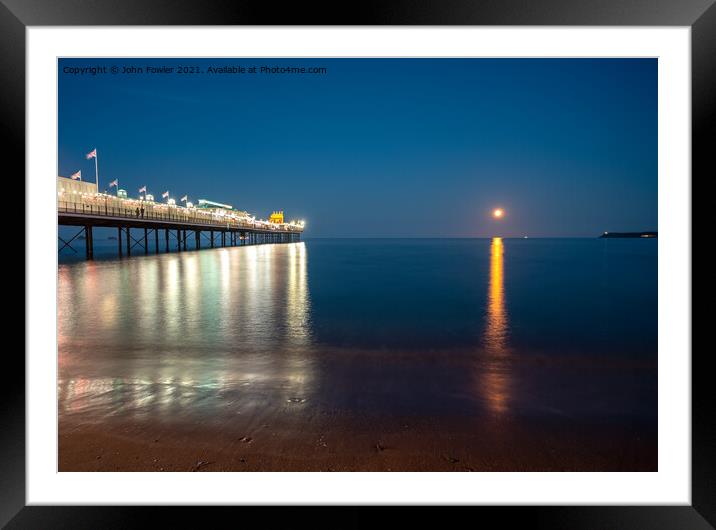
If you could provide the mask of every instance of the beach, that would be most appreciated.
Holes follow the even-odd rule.
[[[213,250],[61,265],[59,270],[58,353],[58,471],[657,471],[657,394],[656,313],[650,304],[656,271],[655,241],[540,241],[499,240],[359,242],[340,240]]]
[[[235,422],[229,431],[201,425],[159,426],[150,422],[111,422],[103,426],[63,425],[59,439],[59,471],[156,471],[160,472],[277,471],[392,471],[405,472],[428,471],[460,472],[479,471],[657,471],[656,431],[646,435],[637,428],[571,425],[525,427],[498,421],[483,422],[477,427],[458,420],[450,421],[414,420],[403,418],[404,424],[377,424],[371,420],[343,422],[327,417],[310,427],[270,415],[260,419],[267,424]]]

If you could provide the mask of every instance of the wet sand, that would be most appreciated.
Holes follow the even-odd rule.
[[[341,352],[312,365],[321,373],[320,392],[292,386],[288,378],[273,380],[267,385],[236,378],[221,388],[199,389],[173,383],[156,386],[135,382],[115,383],[104,400],[98,382],[84,384],[88,391],[71,398],[61,390],[66,409],[61,415],[59,429],[59,471],[653,471],[657,471],[657,422],[631,415],[627,405],[635,401],[633,390],[656,375],[650,365],[591,359],[551,359],[523,356],[517,366],[512,361],[479,363],[466,355],[435,353],[381,355],[376,352]],[[480,391],[468,392],[470,383]]]
[[[59,471],[399,471],[657,471],[656,432],[647,436],[627,426],[619,428],[584,427],[579,425],[519,426],[500,421],[484,422],[478,425],[462,422],[411,421],[397,426],[377,425],[369,421],[346,425],[328,418],[320,419],[310,426],[291,425],[272,416],[269,423],[258,425],[233,424],[231,429],[218,430],[197,425],[191,428],[131,422],[109,422],[101,426],[63,424],[59,439]]]

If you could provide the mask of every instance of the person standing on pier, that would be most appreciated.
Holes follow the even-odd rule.
[[[141,211],[141,218],[144,218],[144,214],[145,210],[142,204],[141,208],[140,213]]]
[[[137,219],[138,217],[139,219],[140,214],[140,210],[138,206],[135,211]]]

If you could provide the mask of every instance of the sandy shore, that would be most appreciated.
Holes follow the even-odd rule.
[[[636,429],[630,426],[582,425],[568,421],[531,424],[491,419],[429,419],[386,422],[354,419],[350,423],[330,417],[316,418],[308,425],[300,426],[275,414],[258,422],[240,420],[224,426],[206,425],[181,426],[128,420],[109,421],[102,425],[61,423],[59,440],[59,471],[438,471],[657,471],[656,432],[644,437],[644,428]]]
[[[232,375],[223,385],[212,384],[219,378],[206,370],[208,385],[198,378],[189,381],[161,378],[167,368],[147,363],[140,377],[106,378],[93,374],[60,381],[59,471],[657,471],[657,422],[639,408],[655,399],[653,365],[640,363],[519,357],[519,361],[479,363],[465,354],[384,355],[344,352],[312,362],[269,369],[254,361],[231,368],[223,363],[220,374]],[[121,373],[121,368],[109,364],[103,372]],[[202,372],[191,364],[186,373]],[[170,368],[177,372],[178,360]]]

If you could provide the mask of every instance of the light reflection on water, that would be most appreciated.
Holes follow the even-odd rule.
[[[128,414],[200,413],[237,405],[240,397],[241,410],[264,405],[271,400],[283,401],[304,393],[312,378],[311,363],[305,351],[311,341],[309,314],[310,304],[307,277],[307,257],[304,243],[243,248],[230,248],[135,258],[121,262],[90,262],[60,267],[58,291],[59,402],[60,412],[95,412],[101,415]]]
[[[503,413],[507,411],[509,403],[510,368],[506,364],[509,359],[509,352],[507,343],[508,321],[504,289],[504,248],[502,238],[496,237],[491,240],[488,296],[486,322],[484,335],[486,368],[481,378],[481,383],[486,401],[490,410],[495,413]]]

